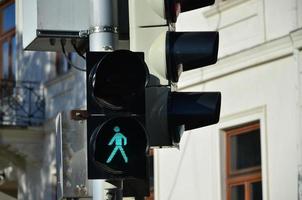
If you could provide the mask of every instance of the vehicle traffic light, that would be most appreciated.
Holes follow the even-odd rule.
[[[88,179],[113,179],[136,178],[144,179],[147,177],[146,160],[148,149],[148,140],[145,129],[145,88],[148,82],[149,76],[148,69],[144,61],[144,53],[136,53],[126,50],[119,50],[111,52],[87,52],[87,109],[89,116],[87,120],[88,162]]]
[[[189,130],[217,123],[219,120],[221,101],[221,96],[220,92],[177,92],[177,83],[182,72],[192,70],[210,65],[216,63],[218,52],[219,36],[218,32],[175,32],[175,23],[179,14],[185,12],[214,4],[214,0],[206,0],[202,1],[198,0],[146,0],[142,1],[138,0],[130,0],[129,8],[132,13],[130,16],[130,46],[132,51],[143,51],[145,54],[145,60],[148,66],[150,73],[150,83],[146,89],[146,128],[149,138],[149,146],[170,146],[178,144],[182,134],[185,130]]]
[[[158,72],[160,67],[164,71],[166,79],[170,80],[172,82],[178,82],[179,77],[182,72],[191,70],[209,65],[216,63],[217,59],[218,50],[219,36],[218,32],[172,32],[168,31],[155,39],[149,50],[149,64],[156,69]]]

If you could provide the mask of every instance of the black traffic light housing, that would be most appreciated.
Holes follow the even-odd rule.
[[[144,61],[144,53],[133,52],[126,50],[119,50],[111,52],[87,52],[87,70],[86,74],[87,82],[87,109],[89,116],[87,120],[88,179],[115,179],[136,178],[146,180],[148,176],[147,167],[148,138],[145,129],[145,88],[148,82],[149,76],[148,69]]]
[[[179,141],[183,131],[197,128],[217,123],[219,119],[221,100],[221,94],[217,92],[176,92],[173,87],[178,82],[181,72],[187,71],[214,64],[217,60],[219,36],[217,32],[168,32],[155,43],[155,48],[149,51],[148,58],[158,61],[159,66],[147,66],[144,60],[144,54],[125,50],[119,50],[111,52],[88,52],[87,57],[87,108],[89,115],[87,126],[88,150],[88,175],[90,179],[125,179],[132,178],[147,179],[147,161],[146,157],[149,146],[172,146]],[[185,12],[213,4],[215,0],[164,0],[165,14],[168,24],[175,23],[180,12]],[[168,80],[168,85],[161,85],[159,81],[148,85],[149,76],[148,67],[156,70],[163,65],[166,67],[166,74],[161,74],[165,70],[159,70],[161,79],[165,75]],[[159,2],[150,2],[155,4]]]
[[[218,50],[219,36],[218,32],[166,32],[166,56],[167,78],[173,82],[178,82],[180,74],[184,71],[188,71],[194,69],[202,67],[216,63],[217,59]]]
[[[185,12],[200,8],[205,7],[211,5],[213,5],[215,2],[215,0],[180,0],[181,4],[181,12]]]
[[[175,87],[182,72],[196,69],[217,63],[219,40],[219,34],[217,31],[207,32],[179,32],[167,31],[166,33],[159,36],[152,45],[149,52],[149,58],[153,67],[155,72],[161,71],[160,77],[166,77],[169,85],[159,85],[152,89],[148,88],[148,92],[151,92],[157,96],[158,93],[165,97],[149,100],[153,96],[148,94],[146,105],[149,111],[147,116],[150,120],[147,123],[147,129],[149,132],[151,146],[170,146],[177,145],[180,141],[181,136],[185,130],[190,130],[218,123],[220,117],[221,99],[221,92],[177,92]],[[175,22],[179,11],[183,12],[213,4],[213,0],[209,1],[191,0],[165,0],[166,14],[166,18],[169,23]],[[161,73],[165,70],[159,71],[165,66],[166,73]],[[160,119],[160,122],[153,122],[157,119]],[[160,62],[159,67],[156,65]]]
[[[93,67],[88,73],[88,92],[92,92],[87,96],[92,97],[93,102],[98,104],[94,106],[94,109],[105,108],[110,110],[130,112],[135,114],[144,113],[144,90],[148,82],[149,76],[148,69],[143,59],[143,54],[131,52],[127,50],[119,50],[108,53],[102,53],[90,52],[87,65],[90,65],[94,63]],[[91,112],[95,112],[93,109]]]
[[[207,6],[212,5],[215,3],[215,0],[164,0],[165,6],[165,17],[169,23],[175,23],[177,20],[178,15],[182,12],[185,12],[200,8]]]
[[[189,130],[210,125],[218,123],[220,114],[221,100],[221,96],[220,92],[171,92],[169,97],[168,106],[169,104],[168,110],[168,114],[169,126],[179,126],[184,125],[185,130]]]

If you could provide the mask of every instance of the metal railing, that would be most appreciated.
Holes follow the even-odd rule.
[[[45,112],[45,107],[44,90],[40,83],[37,82],[25,81],[0,80],[0,125],[30,126],[37,126],[42,124],[44,120]]]

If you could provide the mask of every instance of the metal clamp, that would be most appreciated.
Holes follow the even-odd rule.
[[[91,27],[87,30],[81,30],[79,33],[79,37],[82,38],[88,37],[90,34],[97,33],[105,32],[117,34],[118,32],[118,28],[114,26],[94,26],[96,27]]]
[[[114,26],[97,26],[89,28],[88,33],[90,34],[94,33],[107,32],[114,33],[118,33],[118,28]]]

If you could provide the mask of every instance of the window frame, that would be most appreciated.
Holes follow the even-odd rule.
[[[253,175],[243,178],[241,179],[243,180],[237,180],[237,181],[233,183],[227,184],[227,200],[231,200],[231,194],[232,187],[242,185],[244,186],[244,199],[247,200],[251,200],[250,194],[251,194],[252,189],[251,187],[253,183],[260,182],[262,183],[262,179],[261,174],[253,174]],[[263,193],[262,191],[262,195],[263,197]]]
[[[3,19],[1,13],[2,15],[3,9],[12,4],[15,4],[15,0],[7,0],[1,3],[0,4],[0,48],[0,79],[6,78],[4,79],[9,80],[14,80],[15,76],[14,78],[13,61],[13,38],[16,37],[16,23],[14,27],[9,30],[5,32],[3,32],[2,27],[2,23]],[[3,58],[2,49],[2,44],[6,42],[8,42],[8,51],[9,55],[8,60],[8,77],[3,77],[3,73],[4,69],[2,65]],[[15,13],[16,15],[16,10]]]
[[[262,181],[262,174],[261,170],[262,170],[261,164],[260,166],[252,167],[246,169],[238,170],[232,172],[231,167],[231,137],[234,136],[246,134],[250,132],[250,131],[259,130],[260,132],[260,136],[259,136],[261,139],[261,130],[260,123],[261,122],[258,121],[254,122],[242,125],[229,129],[225,130],[226,144],[226,184],[227,196],[227,200],[231,200],[231,197],[232,187],[239,185],[244,185],[244,190],[245,200],[250,200],[251,198],[250,196],[252,189],[251,187],[253,183],[258,182],[264,183]],[[262,195],[263,197],[263,193],[262,191]]]
[[[227,147],[226,156],[226,161],[227,176],[234,176],[243,174],[247,173],[251,173],[255,171],[261,170],[261,166],[251,167],[250,168],[233,171],[231,169],[231,138],[232,136],[243,135],[255,130],[259,129],[260,131],[260,123],[258,122],[241,126],[240,127],[227,130],[226,131],[226,149]]]

